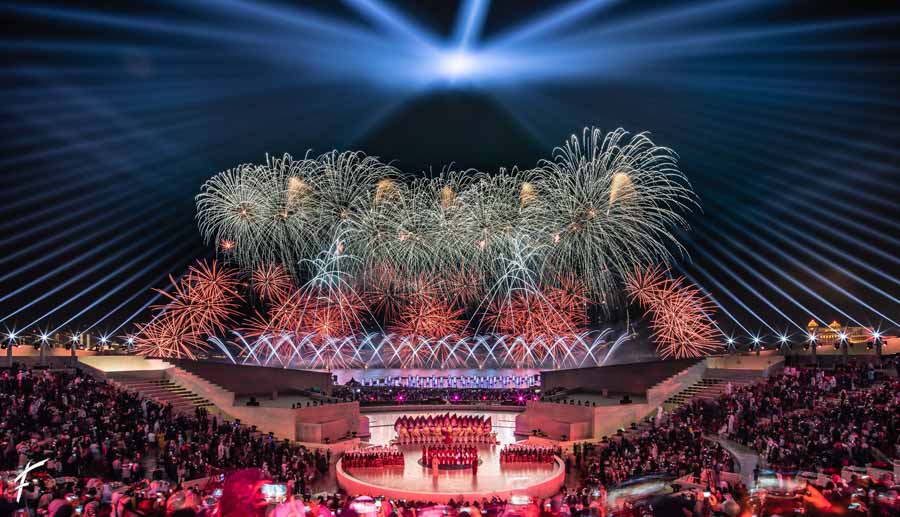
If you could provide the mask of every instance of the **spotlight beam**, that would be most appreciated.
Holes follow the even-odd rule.
[[[463,5],[459,12],[453,37],[458,51],[466,51],[470,45],[478,40],[483,25],[490,5],[490,0],[463,0]]]
[[[736,324],[748,334],[751,332],[743,326],[737,318],[726,309],[724,305],[718,302],[713,294],[701,287],[701,284],[680,265],[676,264],[675,268],[692,283],[696,285],[704,291],[707,295],[718,307],[725,314]],[[725,290],[726,294],[731,297],[734,295],[729,291]],[[723,330],[714,322],[713,322],[720,331]],[[727,334],[722,331],[723,336]]]
[[[811,268],[801,261],[786,253],[778,247],[773,245],[760,237],[754,232],[742,231],[730,216],[725,215],[724,219],[728,225],[737,230],[743,235],[749,236],[751,239],[803,271],[829,286],[834,290],[867,309],[882,318],[896,326],[900,326],[899,324],[873,307],[858,298],[850,292],[844,289],[823,275]],[[727,213],[730,211],[723,206],[720,206],[721,213]],[[750,223],[756,226],[759,223]],[[806,252],[807,256],[812,254]]]
[[[86,328],[86,331],[95,327],[106,320],[140,296],[150,292],[159,285],[165,283],[169,276],[169,272],[165,272],[140,289],[135,291],[131,296],[121,302],[115,307]],[[108,334],[112,335],[116,334],[121,327],[126,323],[131,321],[139,314],[162,296],[159,292],[153,292],[153,294],[141,307]],[[169,293],[173,287],[170,282],[162,290]],[[179,266],[183,266],[181,259],[179,257]],[[169,271],[174,270],[175,266],[169,269]]]
[[[30,328],[45,318],[51,315],[105,283],[150,256],[158,255],[162,249],[166,249],[179,239],[183,239],[187,235],[175,233],[163,242],[163,245],[152,248],[137,256],[125,263],[74,295],[45,313],[24,327],[25,328]],[[39,300],[58,290],[58,288],[54,288],[35,300]],[[129,250],[135,248],[130,246]],[[140,242],[136,244],[144,244]]]
[[[186,251],[190,246],[190,241],[181,240],[180,244],[162,249],[168,249],[168,253],[160,253],[157,258],[111,288],[105,289],[103,294],[95,299],[54,329],[51,334],[59,331],[67,325],[132,283],[140,277],[145,275],[165,262],[178,252]],[[77,299],[84,294],[97,289],[115,275],[109,275],[91,285],[90,291],[86,290],[65,302],[67,304]],[[125,271],[130,266],[152,255],[145,253],[116,271]],[[172,239],[167,242],[178,243],[176,239]],[[139,293],[146,292],[146,288],[136,292]],[[65,304],[58,306],[55,310],[62,308]]]
[[[795,238],[803,241],[810,246],[814,246],[824,251],[830,252],[851,263],[881,277],[881,278],[894,284],[900,286],[900,280],[843,251],[837,247],[828,245],[787,224],[765,212],[752,208],[746,208],[756,217],[791,234]],[[900,300],[829,259],[820,253],[810,252],[821,261],[831,267],[839,270],[844,274],[863,284],[894,302],[900,304]],[[781,237],[784,242],[791,243],[795,241]]]
[[[857,320],[800,282],[765,258],[719,230],[712,229],[702,221],[700,224],[735,247],[776,273],[783,278],[856,324],[862,326]],[[772,282],[764,275],[759,272],[736,255],[719,244],[717,239],[709,239],[710,244],[732,260],[741,265],[748,271],[768,286],[809,314],[816,315]],[[802,330],[792,319],[788,317],[779,309],[773,306],[776,311]],[[822,323],[826,322],[821,317],[815,316]]]
[[[830,235],[841,239],[852,246],[861,248],[895,264],[900,264],[900,258],[893,255],[832,225],[826,225],[821,221],[805,214],[804,210],[796,210],[788,212],[783,203],[775,202],[780,199],[792,205],[801,207],[820,214],[824,219],[832,220],[835,216],[820,207],[793,194],[786,193],[783,189],[776,189],[763,183],[758,185],[754,185],[754,189],[742,189],[742,195],[748,196],[761,204],[769,207],[773,210],[784,213],[792,218],[799,218],[806,224]],[[722,145],[712,144],[710,139],[711,135],[704,135],[695,137],[686,136],[694,140],[700,148],[715,148],[729,155],[737,156],[760,164],[764,168],[780,166],[770,161],[763,160],[756,154],[737,150],[742,144],[736,141],[734,147],[726,147]],[[726,181],[721,177],[709,177],[708,181],[723,183],[728,186],[730,192],[736,184],[740,186],[739,182],[731,183],[736,179],[732,175],[730,181]],[[728,139],[723,133],[718,133],[716,137]],[[837,224],[843,224],[845,220],[837,220]]]
[[[490,48],[502,48],[527,41],[563,28],[582,19],[594,11],[601,10],[615,4],[619,0],[575,0],[551,12],[539,14],[535,19],[492,39],[487,43]]]
[[[378,0],[342,0],[347,4],[379,26],[385,28],[429,49],[435,49],[434,39],[428,31],[397,11]]]
[[[776,307],[762,294],[757,291],[738,274],[725,265],[701,247],[698,247],[698,252],[708,260],[717,266],[719,270],[724,272],[736,281],[743,287],[778,313],[783,314],[781,310]],[[746,310],[774,333],[778,333],[769,323],[758,315],[736,296],[732,295],[732,298],[736,301]],[[713,282],[717,288],[725,292],[730,293],[714,276],[697,267],[698,270],[703,271],[705,276]],[[789,322],[791,319],[786,318]]]
[[[0,260],[0,264],[6,263],[8,260],[15,259],[24,254],[31,253],[43,246],[51,244],[60,238],[65,238],[72,234],[79,235],[78,239],[60,247],[54,246],[51,252],[41,254],[39,258],[26,262],[21,266],[0,276],[0,282],[5,282],[21,274],[82,246],[102,236],[106,233],[127,229],[129,225],[146,217],[155,211],[156,207],[151,206],[135,211],[129,211],[123,207],[111,211],[100,218],[90,218],[81,224],[73,226],[64,232],[44,241],[39,241],[34,244],[9,255]],[[86,227],[95,227],[94,231],[82,236],[80,232]],[[110,218],[114,218],[116,222],[110,225],[102,224]],[[122,212],[129,212],[126,218],[121,217]]]
[[[0,323],[4,321],[65,288],[92,273],[112,263],[117,259],[126,255],[146,243],[139,239],[113,253],[108,255],[101,260],[94,262],[92,266],[83,270],[33,299],[1,319]],[[55,270],[3,296],[0,301],[4,301],[33,285],[59,272]],[[68,264],[58,267],[59,270],[75,265],[86,258],[90,258],[97,250]],[[140,227],[112,241],[114,242],[122,238],[129,237],[135,232],[144,228]],[[158,231],[151,236],[155,238],[164,232]]]

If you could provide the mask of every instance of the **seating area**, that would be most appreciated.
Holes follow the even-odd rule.
[[[651,417],[646,424],[594,442],[577,442],[571,450],[535,443],[508,445],[499,451],[499,462],[513,470],[560,455],[572,469],[558,499],[583,508],[615,508],[618,503],[605,501],[606,493],[618,493],[637,480],[661,474],[678,485],[701,486],[711,495],[691,499],[709,509],[710,514],[738,515],[730,510],[759,511],[761,492],[787,494],[799,505],[847,508],[850,503],[900,512],[892,464],[900,458],[900,381],[894,373],[898,362],[893,357],[881,371],[862,361],[827,369],[787,367],[783,372],[756,383],[742,383],[730,376],[718,396],[695,397],[673,410]],[[3,469],[13,469],[2,481],[8,484],[16,470],[44,459],[20,503],[12,503],[8,491],[1,502],[54,515],[63,505],[89,507],[95,516],[115,508],[119,515],[167,515],[166,505],[184,505],[199,516],[227,502],[250,483],[284,484],[288,500],[311,493],[313,484],[327,480],[330,465],[339,455],[278,440],[237,423],[225,421],[197,406],[193,411],[176,411],[173,403],[162,404],[83,373],[23,369],[5,370],[0,378],[0,423]],[[477,443],[453,438],[484,435],[493,425],[490,419],[446,413],[429,418],[404,417],[395,422],[396,433],[435,437],[436,443],[420,442],[428,454],[479,473]],[[402,466],[403,455],[398,447],[352,449],[344,452],[345,467],[360,469]],[[759,470],[743,473],[723,443],[740,444],[759,454]],[[308,502],[330,512],[351,507],[358,494],[323,495]],[[163,382],[152,381],[144,388],[160,397],[168,390]],[[479,504],[505,509],[509,501],[483,499]],[[396,503],[398,507],[426,509],[428,501]],[[475,507],[454,501],[449,508]],[[746,485],[740,479],[752,474],[754,481]],[[569,512],[586,517],[589,512]]]

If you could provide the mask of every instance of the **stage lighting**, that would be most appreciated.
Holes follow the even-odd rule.
[[[49,336],[45,333],[41,333],[40,335],[40,339],[42,342],[46,342],[49,341]]]
[[[455,80],[470,77],[477,69],[477,60],[472,54],[460,51],[457,51],[441,56],[439,63],[438,70],[441,76],[450,80]]]

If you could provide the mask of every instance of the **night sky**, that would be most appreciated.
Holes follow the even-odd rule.
[[[743,342],[758,333],[770,341],[781,332],[797,336],[810,318],[894,329],[900,318],[900,175],[898,171],[900,132],[900,7],[871,2],[778,2],[749,0],[686,2],[567,1],[372,1],[289,3],[232,0],[224,2],[36,2],[4,3],[2,130],[0,232],[0,329],[86,331],[120,336],[148,315],[154,292],[196,258],[215,253],[201,242],[194,220],[194,198],[204,180],[222,169],[280,154],[359,149],[382,158],[409,174],[427,174],[451,163],[458,169],[530,168],[583,126],[651,132],[655,142],[678,151],[681,167],[700,196],[703,211],[690,216],[692,229],[681,236],[689,253],[675,268],[711,293],[720,308],[717,318],[722,330]],[[486,63],[462,79],[441,77],[423,47],[451,53],[459,47],[459,17],[472,4],[488,7],[464,47],[474,63],[497,48],[519,60],[513,70]]]

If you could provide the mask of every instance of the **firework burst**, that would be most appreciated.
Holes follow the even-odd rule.
[[[291,277],[281,264],[265,264],[254,269],[251,276],[251,280],[254,290],[261,300],[270,301],[277,301],[285,299],[293,289],[293,282]]]
[[[645,271],[637,270],[629,277],[626,288],[631,299],[638,301],[650,316],[653,334],[657,344],[657,353],[664,358],[673,357],[678,358],[702,356],[714,351],[721,346],[721,334],[712,319],[715,310],[715,306],[710,299],[696,287],[688,284],[683,278],[669,278],[666,271],[657,267]]]
[[[493,285],[503,274],[501,259],[511,257],[515,240],[524,240],[543,246],[539,285],[555,285],[558,273],[574,277],[583,285],[585,298],[610,308],[620,299],[618,285],[634,266],[666,262],[671,258],[669,249],[681,250],[671,229],[685,226],[684,213],[696,206],[696,199],[683,175],[677,170],[675,153],[654,144],[644,132],[633,136],[620,129],[604,135],[597,129],[585,129],[581,136],[574,136],[534,170],[500,170],[496,175],[446,169],[434,177],[404,182],[396,169],[360,152],[329,152],[314,159],[272,158],[262,165],[243,165],[217,175],[206,183],[197,198],[198,218],[201,233],[208,242],[230,244],[219,248],[232,261],[247,269],[274,262],[281,263],[300,285],[308,273],[301,266],[332,244],[333,235],[341,234],[346,253],[358,258],[346,271],[361,285],[380,276],[379,268],[388,271],[393,278],[406,279],[427,276],[445,284],[459,268],[480,277],[477,282],[466,282],[467,287]],[[391,298],[393,285],[384,282],[373,289],[381,311],[396,313],[400,305]],[[464,290],[465,304],[474,296]]]
[[[435,340],[450,336],[461,335],[465,329],[467,322],[462,318],[464,311],[436,298],[428,296],[417,296],[404,308],[395,324],[389,327],[391,331],[401,335],[417,338],[422,337]]]
[[[153,307],[159,311],[157,318],[141,328],[135,340],[135,349],[138,354],[178,358],[182,357],[195,358],[193,350],[206,348],[204,342],[205,337],[221,333],[231,324],[238,313],[242,298],[238,291],[237,272],[213,262],[197,261],[178,282],[170,277],[172,291],[156,290],[167,299],[166,303]]]
[[[198,358],[197,353],[208,348],[203,340],[193,329],[178,318],[167,314],[163,314],[145,325],[139,327],[135,338],[133,351],[137,354],[151,357],[195,360]]]
[[[603,135],[599,129],[586,129],[581,138],[573,135],[564,146],[556,149],[554,159],[542,162],[542,184],[547,193],[540,196],[543,218],[549,231],[548,265],[550,270],[575,273],[585,283],[588,294],[595,296],[613,291],[619,280],[627,275],[634,266],[668,261],[671,257],[670,246],[681,248],[671,229],[687,226],[683,214],[697,203],[685,176],[677,169],[675,153],[667,148],[656,146],[644,132],[629,138],[627,132],[621,129]]]
[[[361,152],[330,152],[318,156],[267,158],[264,164],[244,164],[209,178],[196,198],[198,226],[203,237],[250,282],[255,306],[242,331],[266,345],[283,365],[302,356],[303,363],[331,367],[356,361],[344,348],[348,339],[371,334],[380,322],[417,342],[428,343],[430,364],[452,364],[452,338],[470,327],[478,337],[481,329],[511,337],[498,346],[517,364],[572,364],[571,353],[558,342],[584,343],[578,336],[596,307],[609,312],[623,300],[621,285],[627,283],[625,293],[650,311],[661,354],[679,356],[703,353],[712,337],[699,317],[710,307],[699,291],[647,264],[665,264],[681,249],[673,230],[685,226],[685,213],[696,207],[696,199],[671,150],[654,144],[644,132],[633,136],[621,129],[606,134],[588,127],[531,170],[500,170],[495,174],[445,169],[432,177],[405,181],[395,168]],[[203,347],[203,341],[230,328],[242,302],[238,273],[213,263],[199,263],[171,288],[156,318],[138,335],[139,350],[179,357]]]

